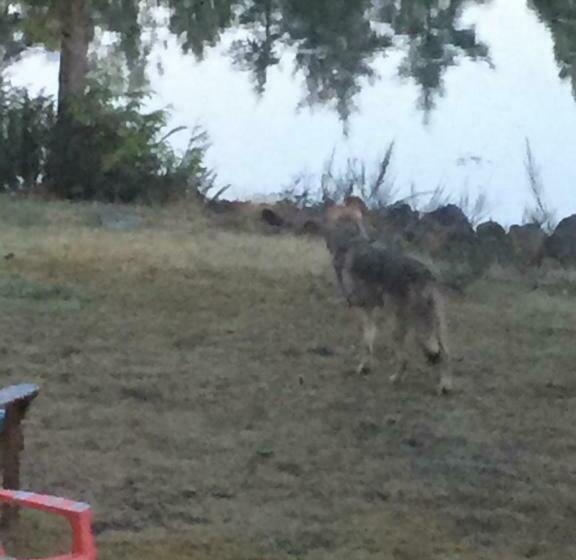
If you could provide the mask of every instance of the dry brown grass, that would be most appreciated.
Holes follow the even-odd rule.
[[[565,288],[556,291],[552,280],[540,291],[508,278],[478,283],[466,297],[449,301],[458,390],[454,396],[439,401],[425,376],[415,371],[401,388],[393,389],[387,381],[385,342],[381,349],[381,372],[360,378],[352,374],[360,329],[334,291],[328,257],[320,241],[228,231],[212,227],[195,210],[138,210],[142,226],[132,231],[112,231],[99,226],[92,207],[1,201],[0,248],[15,258],[3,261],[0,273],[2,384],[27,380],[43,385],[27,423],[26,487],[93,503],[101,559],[343,559],[569,559],[573,553],[576,489],[574,484],[576,400],[575,300]],[[48,525],[26,520],[25,535],[50,534]]]

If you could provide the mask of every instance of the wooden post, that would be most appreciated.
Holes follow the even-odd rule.
[[[20,490],[20,472],[21,454],[24,446],[22,426],[22,422],[32,400],[37,396],[39,389],[34,385],[24,384],[10,387],[0,390],[0,407],[4,407],[5,411],[4,423],[2,429],[2,440],[3,452],[2,456],[3,488],[11,490]],[[18,516],[18,509],[4,504],[2,508],[1,523],[2,527],[7,528],[15,522]]]
[[[16,490],[20,489],[20,469],[21,453],[23,449],[23,438],[21,421],[24,417],[27,408],[25,404],[17,403],[6,406],[6,412],[4,425],[3,475],[3,486],[5,489]],[[12,525],[18,515],[19,510],[8,505],[3,505],[2,516],[2,525],[5,527]]]

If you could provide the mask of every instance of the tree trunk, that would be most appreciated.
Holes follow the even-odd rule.
[[[61,36],[61,54],[60,58],[57,123],[54,136],[48,174],[48,187],[52,194],[62,198],[75,198],[83,196],[82,177],[82,134],[71,106],[74,100],[82,97],[86,91],[88,68],[88,50],[92,35],[92,29],[90,15],[90,0],[65,0],[60,2],[58,14],[60,22]]]
[[[68,98],[74,96],[81,96],[85,91],[88,68],[88,49],[91,38],[91,28],[90,21],[89,0],[67,0],[61,3],[59,12],[61,32],[61,52],[59,74],[58,111],[60,115]]]

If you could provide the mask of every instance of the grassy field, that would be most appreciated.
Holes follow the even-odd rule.
[[[12,255],[0,262],[1,384],[29,381],[43,386],[26,424],[25,485],[30,489],[89,501],[93,506],[100,559],[139,560],[358,559],[429,560],[533,558],[559,560],[576,557],[576,371],[576,304],[574,285],[569,278],[552,279],[536,290],[509,275],[475,284],[466,295],[449,297],[449,316],[458,390],[448,398],[435,397],[435,384],[418,359],[404,385],[395,389],[388,384],[386,337],[381,337],[379,370],[368,376],[353,375],[360,327],[335,292],[327,253],[319,240],[230,231],[210,223],[194,209],[130,210],[136,229],[122,230],[112,208],[0,200],[0,255]],[[23,521],[19,544],[34,553],[58,541],[58,529],[34,516]]]

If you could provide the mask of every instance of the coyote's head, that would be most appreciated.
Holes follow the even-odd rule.
[[[367,232],[364,221],[364,214],[367,210],[363,202],[358,197],[348,197],[343,204],[329,204],[325,209],[323,219],[323,233],[327,248],[331,254],[333,263],[339,283],[341,284],[342,280],[341,276],[346,256],[350,249],[359,242],[365,242],[368,238]]]
[[[368,239],[368,236],[365,224],[365,216],[368,210],[365,204],[360,198],[353,196],[346,197],[342,204],[330,203],[325,208],[323,223],[325,235],[332,234],[337,231],[344,233],[348,233],[351,237],[358,236]]]

